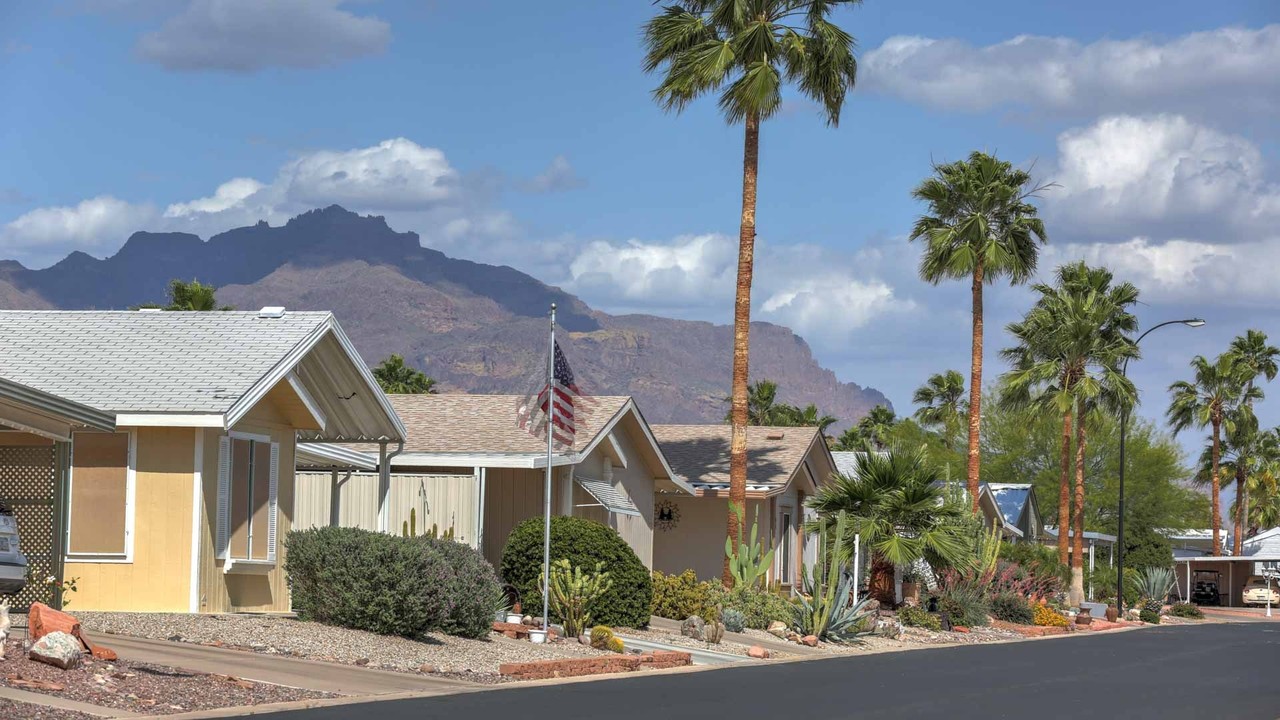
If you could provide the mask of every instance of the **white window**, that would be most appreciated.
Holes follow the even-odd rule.
[[[233,433],[220,439],[219,454],[217,536],[217,556],[225,562],[223,571],[230,572],[238,566],[247,571],[257,568],[269,568],[276,563],[279,463],[279,444],[264,436]]]
[[[67,559],[78,562],[104,562],[127,563],[132,561],[135,494],[135,460],[136,448],[133,434],[126,432],[75,432],[72,439],[72,458],[68,506]]]

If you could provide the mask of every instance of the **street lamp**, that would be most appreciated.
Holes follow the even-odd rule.
[[[1121,411],[1119,447],[1119,485],[1117,546],[1116,551],[1117,589],[1117,607],[1120,618],[1123,619],[1124,609],[1123,593],[1124,587],[1124,517],[1125,513],[1124,500],[1125,450],[1128,408],[1124,406]],[[1166,321],[1152,327],[1138,336],[1135,346],[1141,343],[1142,339],[1155,330],[1170,325],[1179,324],[1194,328],[1205,326],[1205,320],[1198,318]],[[1122,366],[1122,376],[1127,377],[1128,356]]]

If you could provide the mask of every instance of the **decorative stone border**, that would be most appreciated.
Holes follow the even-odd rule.
[[[689,652],[656,650],[642,655],[619,655],[566,659],[546,660],[518,663],[505,663],[499,666],[500,674],[519,680],[531,680],[638,671],[642,669],[659,669],[688,666],[693,663]]]

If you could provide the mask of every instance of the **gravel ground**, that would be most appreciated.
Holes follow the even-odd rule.
[[[57,696],[101,706],[151,714],[170,714],[180,712],[328,697],[328,694],[148,664],[119,661],[110,663],[86,657],[81,667],[65,670],[27,659],[21,640],[10,640],[7,644],[6,658],[0,661],[0,683],[14,688]]]
[[[425,664],[446,675],[482,682],[493,682],[499,679],[498,668],[501,663],[602,655],[606,653],[570,640],[543,645],[509,639],[495,632],[488,640],[473,640],[438,634],[419,641],[323,625],[279,616],[84,612],[75,613],[86,630],[109,634],[118,634],[202,644],[217,644],[228,648],[292,656],[406,672],[419,672]]]
[[[751,645],[734,642],[726,640],[718,644],[713,644],[692,639],[676,633],[671,633],[652,629],[642,630],[627,628],[619,628],[615,631],[621,635],[629,636],[654,642],[660,642],[672,645],[716,652],[746,656]],[[777,654],[773,657],[789,657],[790,655]],[[770,638],[777,640],[766,633],[761,633]]]
[[[46,706],[0,699],[0,716],[8,720],[99,720],[93,716],[73,711],[50,708]]]

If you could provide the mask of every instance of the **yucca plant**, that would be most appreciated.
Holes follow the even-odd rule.
[[[803,592],[797,599],[794,607],[795,623],[799,632],[825,640],[846,642],[865,632],[863,621],[869,616],[866,599],[855,603],[853,599],[854,577],[845,571],[851,555],[847,540],[850,535],[850,518],[844,510],[835,515],[834,538],[828,538],[826,525],[819,526],[818,556],[812,579],[805,567],[801,566],[801,583]]]

